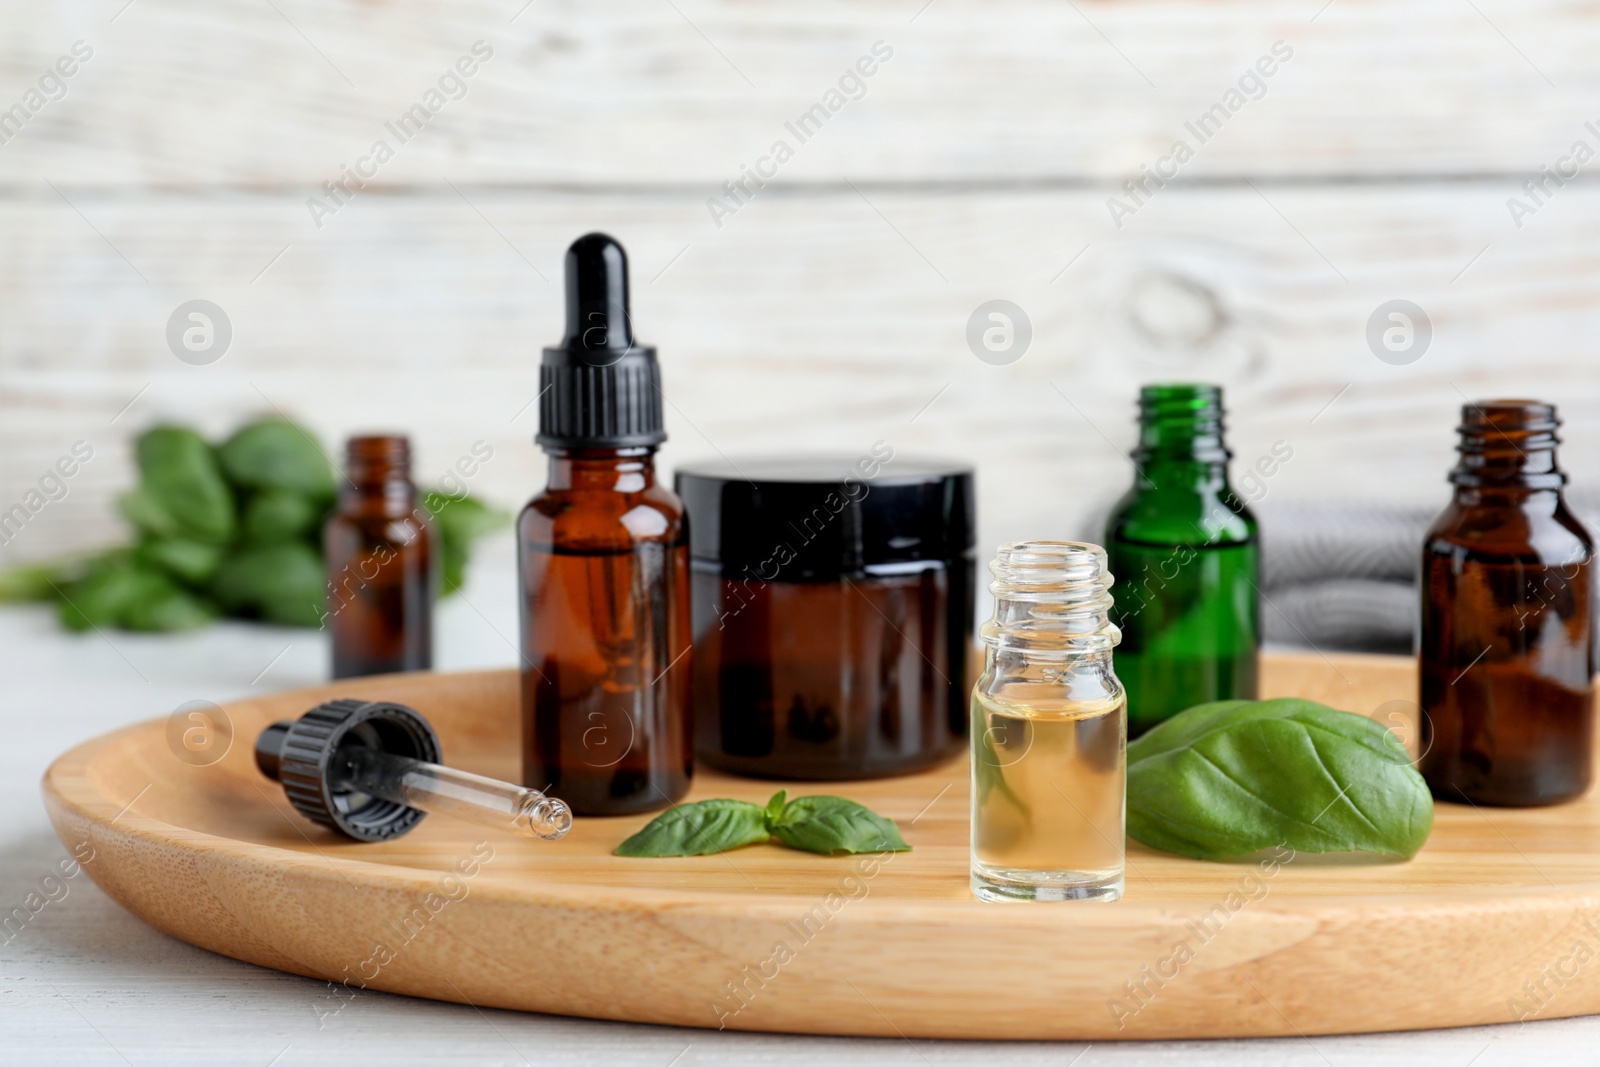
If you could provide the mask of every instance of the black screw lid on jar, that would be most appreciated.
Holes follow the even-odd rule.
[[[675,489],[688,509],[691,558],[719,564],[724,577],[784,581],[830,581],[877,566],[958,559],[971,551],[975,542],[973,468],[959,463],[897,456],[881,441],[869,455],[755,458],[692,464],[676,470]]]
[[[654,446],[664,441],[659,368],[654,347],[635,345],[630,317],[627,257],[622,245],[607,234],[590,233],[574,241],[565,255],[565,335],[559,345],[543,349],[540,373],[540,429],[535,440],[544,449],[624,448]]]

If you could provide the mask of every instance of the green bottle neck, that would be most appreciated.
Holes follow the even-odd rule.
[[[1254,537],[1255,521],[1233,490],[1228,477],[1229,452],[1224,442],[1221,391],[1210,385],[1181,385],[1145,386],[1140,395],[1140,438],[1132,457],[1136,470],[1133,486],[1114,516],[1113,531],[1120,537],[1153,543],[1208,543],[1248,541]]]
[[[1227,465],[1230,455],[1223,440],[1220,407],[1208,411],[1168,413],[1146,407],[1141,416],[1140,440],[1132,458],[1139,475],[1134,486],[1138,491],[1216,493],[1229,489]]]

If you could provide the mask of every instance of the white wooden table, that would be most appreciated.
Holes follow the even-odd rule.
[[[954,1042],[821,1038],[689,1030],[487,1011],[366,991],[326,1019],[326,984],[216,956],[160,934],[131,917],[80,874],[9,943],[0,945],[0,1064],[237,1064],[284,1067],[300,1063],[621,1064],[662,1067],[720,1064],[951,1064],[975,1062],[1092,1067],[1115,1064],[1330,1065],[1403,1062],[1410,1067],[1593,1064],[1600,1019],[1565,1020],[1448,1031],[1289,1040],[1081,1045],[1076,1043],[1001,1045]],[[38,778],[53,757],[77,741],[127,723],[165,714],[189,699],[227,700],[260,689],[297,687],[323,680],[326,650],[316,634],[232,624],[181,637],[66,635],[39,609],[0,609],[0,825],[0,909],[16,907],[65,854],[38,801]],[[515,621],[509,538],[501,536],[483,555],[465,595],[443,609],[439,655],[442,670],[512,665]]]

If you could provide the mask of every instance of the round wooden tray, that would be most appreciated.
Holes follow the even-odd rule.
[[[533,843],[436,816],[395,843],[350,843],[299,818],[251,760],[259,729],[335,695],[403,701],[426,714],[441,734],[448,763],[502,777],[514,776],[517,688],[514,672],[374,677],[227,705],[235,738],[225,756],[207,767],[180,760],[181,730],[157,720],[83,743],[57,760],[44,779],[45,802],[62,841],[106,892],[150,925],[216,953],[332,982],[323,1001],[332,1013],[363,987],[483,1006],[700,1027],[908,1037],[1082,1039],[1318,1034],[1477,1024],[1600,1012],[1600,927],[1600,807],[1595,798],[1535,811],[1440,805],[1428,846],[1410,863],[1337,863],[1300,855],[1269,866],[1192,862],[1129,845],[1126,898],[1114,905],[977,903],[967,891],[967,767],[964,759],[913,777],[861,783],[787,784],[792,793],[846,794],[897,820],[914,850],[880,863],[755,846],[720,856],[629,861],[608,853],[648,818],[582,819],[563,842]],[[1266,695],[1304,695],[1409,729],[1416,713],[1413,663],[1394,657],[1280,655],[1265,658]],[[702,772],[693,794],[765,800],[776,785]]]

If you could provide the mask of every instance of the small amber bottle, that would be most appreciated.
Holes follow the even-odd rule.
[[[1428,531],[1423,549],[1420,654],[1422,723],[1420,768],[1437,797],[1492,805],[1527,806],[1554,803],[1581,795],[1590,782],[1593,726],[1592,537],[1566,507],[1560,490],[1566,479],[1555,461],[1558,421],[1553,405],[1525,400],[1498,400],[1463,406],[1453,500]]]
[[[654,349],[634,344],[629,320],[626,257],[620,244],[601,233],[574,241],[566,256],[566,335],[560,345],[543,350],[538,444],[549,454],[549,485],[525,507],[518,520],[522,643],[523,783],[562,798],[579,815],[618,815],[663,808],[686,795],[693,770],[688,542],[684,510],[677,496],[655,480],[654,453],[665,439],[658,365]]]
[[[333,676],[339,678],[432,668],[433,549],[431,532],[410,477],[410,444],[404,436],[355,436],[347,442],[346,479],[335,511],[324,528],[324,544],[329,586],[327,626],[331,633]]]

